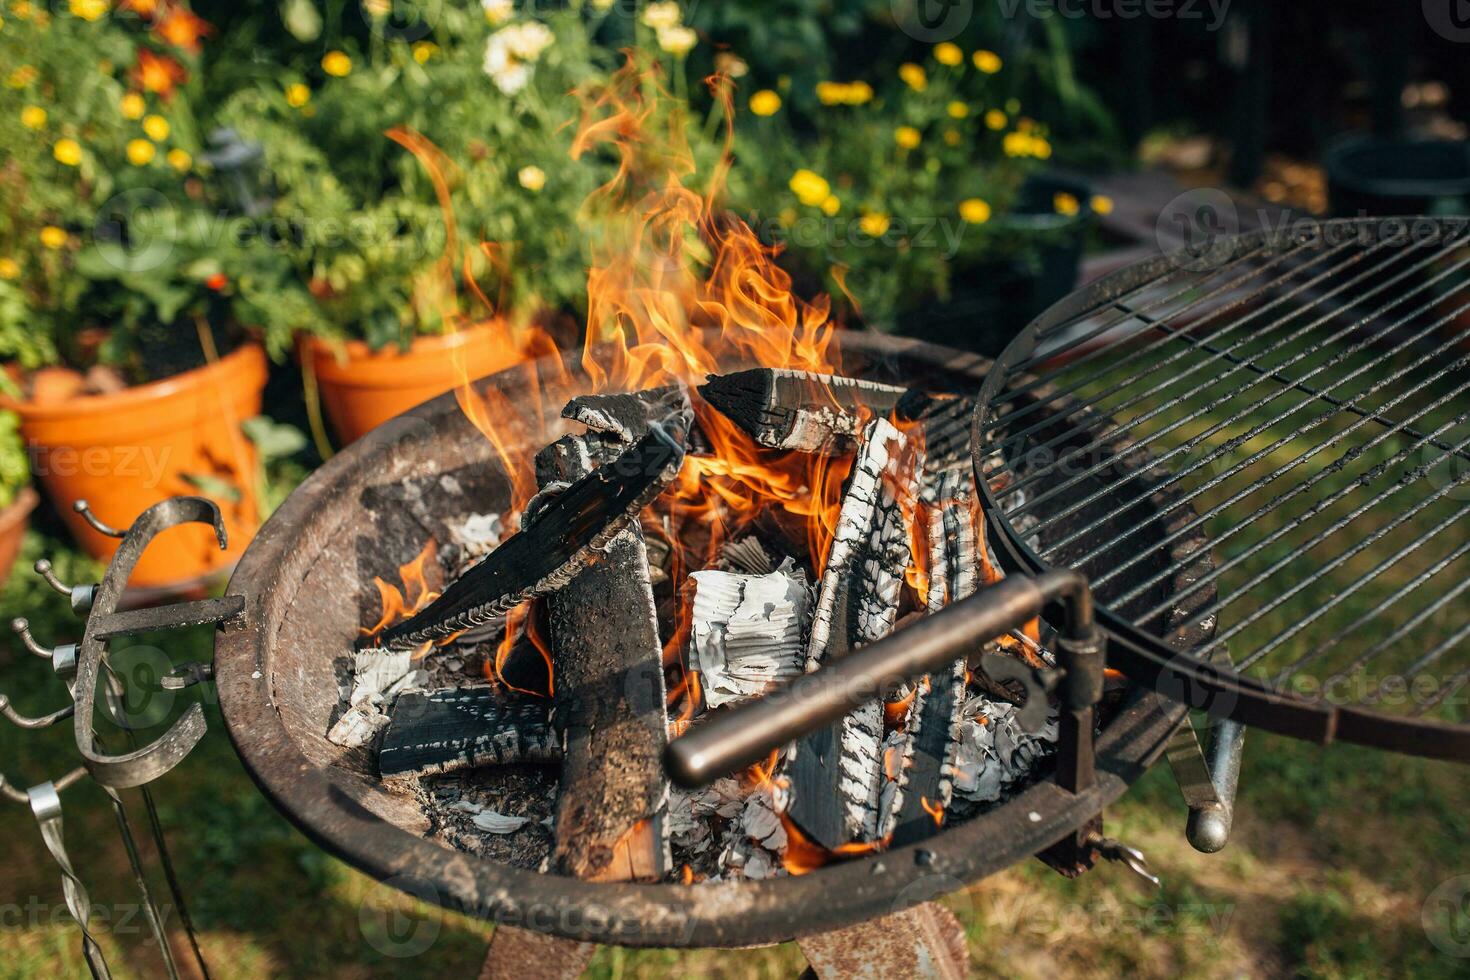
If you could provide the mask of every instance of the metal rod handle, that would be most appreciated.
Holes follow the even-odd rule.
[[[1013,576],[799,679],[770,694],[698,726],[666,747],[665,763],[672,780],[683,787],[697,787],[761,761],[770,751],[827,725],[905,681],[913,681],[977,650],[981,644],[1039,615],[1049,601],[1066,603],[1066,639],[1093,640],[1092,603],[1084,578],[1073,571],[1051,571],[1033,578]]]

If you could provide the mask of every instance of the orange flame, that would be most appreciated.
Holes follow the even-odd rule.
[[[943,805],[938,803],[933,803],[925,796],[920,795],[920,804],[924,811],[929,814],[937,827],[942,826],[945,818],[945,809]]]

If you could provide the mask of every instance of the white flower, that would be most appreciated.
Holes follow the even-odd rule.
[[[510,19],[514,14],[514,0],[481,0],[481,4],[488,22],[493,25],[499,25]]]
[[[534,192],[541,190],[546,181],[546,174],[540,167],[530,165],[519,169],[518,174],[518,180],[521,186]]]
[[[530,21],[525,23],[508,27],[497,33],[508,35],[507,40],[513,55],[525,61],[535,61],[544,50],[554,42],[556,35],[545,25],[537,21]]]
[[[531,78],[532,64],[556,38],[551,30],[539,22],[532,21],[527,23],[505,27],[491,35],[487,42],[483,68],[503,93],[513,95],[525,88]]]
[[[695,45],[697,41],[697,36],[694,30],[683,26],[674,26],[657,30],[657,39],[660,47],[665,51],[680,57],[686,55]]]
[[[666,29],[676,27],[682,23],[682,13],[676,0],[661,0],[650,4],[646,7],[642,15],[642,20],[644,24],[661,32]]]

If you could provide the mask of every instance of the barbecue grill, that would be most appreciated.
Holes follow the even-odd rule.
[[[698,886],[597,883],[520,869],[424,839],[424,814],[373,778],[367,754],[326,742],[337,680],[320,650],[348,648],[362,620],[363,583],[391,571],[392,536],[368,516],[375,491],[451,470],[479,469],[484,493],[509,494],[490,448],[449,395],[423,405],[354,445],[314,474],[266,524],[240,563],[225,599],[136,614],[112,611],[131,565],[149,537],[174,521],[211,521],[207,505],[160,504],[132,529],[100,590],[73,600],[89,616],[78,676],[96,678],[108,636],[216,619],[219,698],[234,746],[262,790],[315,842],[378,878],[475,915],[574,940],[661,946],[740,946],[833,929],[935,897],[925,882],[967,883],[1041,850],[1071,874],[1127,850],[1100,838],[1099,813],[1168,748],[1204,850],[1224,844],[1244,723],[1324,743],[1341,740],[1463,761],[1470,753],[1463,697],[1470,675],[1464,607],[1470,402],[1465,396],[1470,335],[1470,230],[1459,220],[1343,221],[1211,242],[1119,272],[1060,303],[1027,328],[994,363],[925,345],[857,333],[843,338],[848,368],[861,377],[979,394],[970,443],[988,518],[1009,559],[1011,578],[801,679],[799,696],[769,696],[718,716],[670,744],[669,769],[684,783],[712,779],[830,721],[876,690],[938,669],[1052,603],[1049,619],[1061,628],[1058,670],[1018,673],[1031,698],[1055,696],[1065,724],[1055,772],[994,809],[916,843],[782,879]],[[142,785],[177,763],[203,732],[194,710],[162,739],[122,758],[102,755],[92,745],[90,685],[78,691],[77,735],[87,769],[106,786]],[[1134,682],[1093,735],[1103,659]],[[1207,760],[1183,719],[1192,705],[1223,718]],[[477,382],[517,390],[525,376],[510,373]],[[1340,611],[1350,595],[1367,611],[1349,618]]]

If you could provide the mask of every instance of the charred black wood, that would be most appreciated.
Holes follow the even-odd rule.
[[[754,369],[732,374],[712,376],[699,389],[703,398],[765,448],[814,452],[840,453],[852,451],[866,421],[888,415],[904,392],[903,388],[851,378],[780,369]]]
[[[900,779],[900,789],[893,829],[892,846],[901,846],[932,836],[941,825],[952,800],[954,769],[960,734],[961,713],[965,699],[966,668],[963,661],[953,664],[947,672],[930,675],[926,683],[918,685],[906,732],[909,743]]]
[[[670,868],[667,820],[669,789],[661,759],[667,739],[665,688],[657,616],[641,525],[634,521],[611,540],[601,561],[583,570],[548,599],[555,677],[556,717],[565,745],[556,814],[553,859],[561,871],[586,880],[625,881],[660,881]],[[559,476],[579,477],[573,470]]]
[[[635,392],[580,395],[571,399],[562,410],[563,417],[579,422],[592,431],[608,436],[623,444],[630,444],[646,434],[651,424],[658,424],[676,438],[681,438],[688,431],[692,413],[686,389],[678,384]]]
[[[432,692],[412,692],[399,695],[389,713],[390,719],[379,752],[379,771],[386,778],[423,775],[479,766],[521,763],[559,763],[562,748],[552,726],[550,701],[508,700],[503,692],[489,687],[444,689]]]
[[[636,521],[639,512],[675,479],[683,460],[683,447],[656,425],[648,433],[614,459],[582,475],[526,521],[521,531],[509,538],[466,573],[423,611],[373,637],[358,642],[361,647],[378,643],[397,648],[413,646],[489,623],[525,600],[558,590],[606,553],[614,539]]]
[[[815,670],[826,659],[839,657],[890,632],[896,619],[905,571],[910,557],[900,494],[911,492],[916,462],[903,436],[884,418],[868,423],[849,479],[821,583],[807,651],[807,671]],[[834,725],[796,743],[787,773],[791,790],[790,817],[817,843],[829,849],[857,840],[877,838],[883,781],[883,709],[876,701],[861,705]]]

